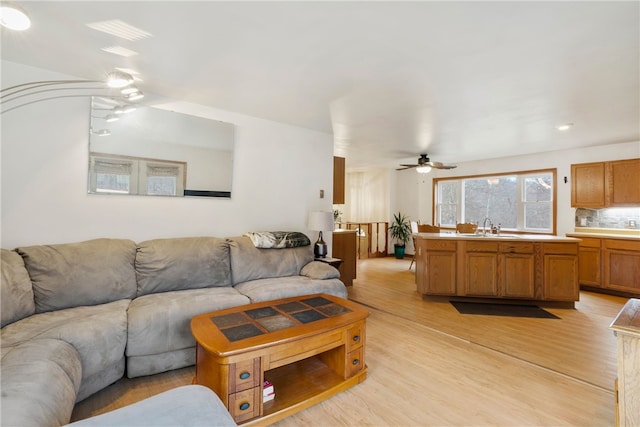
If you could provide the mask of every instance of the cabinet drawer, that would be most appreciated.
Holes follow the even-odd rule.
[[[456,251],[456,242],[452,241],[434,240],[429,239],[425,241],[427,250],[436,251]]]
[[[601,248],[601,239],[597,238],[588,238],[580,237],[578,238],[582,239],[579,245],[581,247]]]
[[[260,406],[262,398],[262,387],[256,387],[251,389],[229,395],[229,412],[236,422],[242,422],[260,416]]]
[[[351,351],[363,346],[365,339],[365,322],[360,322],[355,325],[347,330],[347,341],[346,339],[347,352],[351,352]]]
[[[608,249],[626,250],[633,251],[640,251],[640,241],[625,240],[611,239],[604,239],[604,247]]]
[[[534,243],[516,243],[510,242],[512,243],[500,243],[499,248],[500,252],[505,253],[534,253]]]
[[[543,254],[577,254],[578,250],[578,244],[572,243],[543,243]]]
[[[469,252],[494,252],[492,253],[498,252],[498,242],[481,242],[471,241],[466,243],[466,251]]]
[[[256,387],[260,384],[260,358],[254,358],[229,365],[229,388],[230,392],[237,392]]]
[[[346,372],[348,373],[348,377],[351,377],[357,373],[364,369],[365,364],[364,357],[364,347],[361,347],[356,350],[349,352],[345,362],[347,363]]]

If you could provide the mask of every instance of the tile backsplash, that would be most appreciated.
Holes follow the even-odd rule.
[[[640,229],[640,207],[634,207],[630,208],[616,208],[594,209],[576,208],[575,225],[577,227],[603,228],[614,229]]]

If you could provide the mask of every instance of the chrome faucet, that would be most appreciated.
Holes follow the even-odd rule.
[[[491,222],[490,218],[486,217],[485,218],[483,222],[483,235],[485,235],[486,237],[487,231],[486,226],[488,221],[491,228]]]

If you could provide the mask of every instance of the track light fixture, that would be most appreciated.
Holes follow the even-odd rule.
[[[31,104],[52,99],[97,96],[108,96],[112,98],[120,98],[127,102],[132,102],[140,99],[145,95],[133,84],[134,80],[130,74],[117,70],[108,74],[104,80],[60,80],[40,81],[25,83],[6,88],[0,91],[0,104],[3,108],[0,114]],[[124,89],[127,93],[113,94],[112,89]]]
[[[132,84],[134,81],[133,77],[129,74],[118,70],[115,70],[107,75],[106,82],[107,85],[112,88],[123,88]]]

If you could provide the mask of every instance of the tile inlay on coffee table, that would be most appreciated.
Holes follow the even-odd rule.
[[[276,302],[272,305],[258,308],[252,308],[229,314],[216,315],[211,317],[212,322],[216,325],[229,341],[236,341],[292,327],[301,324],[309,323],[350,312],[348,308],[322,297],[313,297],[282,304]]]

